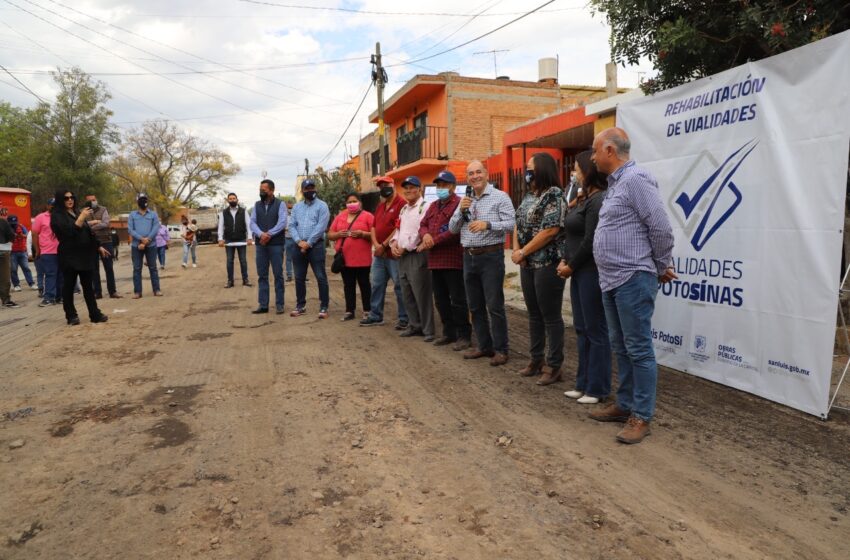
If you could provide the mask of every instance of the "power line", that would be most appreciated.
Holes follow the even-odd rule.
[[[430,16],[453,17],[468,17],[476,15],[469,13],[445,12],[400,12],[369,10],[364,10],[352,8],[334,7],[324,7],[293,4],[288,4],[258,0],[239,0],[240,2],[266,6],[295,9],[317,11],[325,11],[369,15],[392,16],[406,16],[417,17]],[[501,16],[522,14],[524,12],[506,12],[500,13],[487,14],[490,16]],[[547,10],[546,13],[582,9],[581,7],[571,7],[554,10]]]
[[[334,145],[324,157],[320,159],[316,166],[320,165],[328,159],[339,145],[347,133],[360,111],[371,89],[374,84],[371,80],[358,106],[344,130]]]
[[[413,55],[412,58],[418,57],[430,51],[443,44],[466,27],[475,21],[476,19],[484,14],[491,8],[501,3],[501,0],[494,3],[486,3],[485,7],[475,14],[449,34],[442,38],[437,42],[429,46],[428,48]]]
[[[493,29],[463,43],[437,53],[424,57],[406,61],[399,63],[385,66],[388,68],[417,63],[424,61],[429,60],[456,50],[475,42],[500,30],[540,10],[544,7],[551,4],[557,0],[548,0],[548,1],[529,11]]]
[[[222,66],[232,71],[234,71],[272,83],[288,89],[305,93],[335,101],[341,101],[341,100],[310,92],[281,82],[253,75],[242,69],[238,69],[209,59],[205,57],[145,36],[102,19],[83,12],[54,0],[47,0],[52,4],[60,6],[66,9],[84,16],[124,32],[173,50],[218,66]],[[254,93],[296,105],[300,104],[253,90],[222,80],[219,78],[213,78],[231,85],[236,85]],[[184,65],[159,57],[163,60],[189,70],[193,71],[195,70]],[[143,49],[130,45],[130,46],[153,56],[159,56]]]
[[[105,47],[98,45],[98,44],[56,24],[39,15],[16,4],[10,0],[5,0],[5,2],[34,17],[97,48],[110,53],[124,61],[139,67],[149,72],[153,71],[148,68],[121,55],[114,53]],[[153,73],[164,79],[187,89],[235,107],[243,111],[261,115],[258,111],[244,107],[236,103],[168,77],[154,72]],[[282,123],[325,134],[329,134],[329,132],[320,130],[305,126],[287,122],[274,117],[269,117]],[[84,25],[73,21],[66,17],[39,6],[41,8],[65,20],[96,33],[104,35]],[[38,6],[28,0],[24,0],[29,3]]]
[[[26,84],[19,79],[1,64],[0,63],[0,68],[19,84],[29,93],[38,99],[42,104],[47,102],[43,99],[26,85]]]

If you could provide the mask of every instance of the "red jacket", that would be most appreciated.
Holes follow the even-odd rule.
[[[19,224],[14,228],[15,236],[12,243],[12,252],[27,252],[27,231],[25,227]]]

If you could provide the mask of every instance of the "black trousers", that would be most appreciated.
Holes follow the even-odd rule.
[[[559,277],[556,272],[557,265],[554,263],[542,268],[521,267],[520,272],[521,285],[526,304],[529,322],[530,348],[531,360],[541,363],[545,360],[545,364],[556,370],[560,368],[564,360],[564,334],[565,328],[562,314],[563,294],[565,286],[565,279]]]
[[[79,271],[72,268],[64,268],[62,272],[63,276],[63,285],[62,287],[63,307],[67,321],[78,316],[74,303],[74,293],[78,276],[82,289],[90,320],[100,319],[101,313],[97,305],[93,284],[93,271],[89,270]]]
[[[94,290],[96,296],[102,296],[102,285],[100,271],[100,264],[102,263],[104,268],[106,279],[108,293],[111,295],[116,293],[117,291],[113,266],[113,256],[107,257],[103,257],[98,252],[94,258],[95,267],[92,274]],[[111,242],[107,243],[102,243],[101,247],[105,249],[112,255],[114,254],[114,249]]]
[[[438,311],[443,327],[443,336],[453,340],[459,338],[470,340],[471,336],[471,327],[465,289],[463,271],[462,269],[432,269],[432,287],[435,305]]]
[[[344,285],[345,307],[347,312],[353,313],[356,309],[356,291],[357,285],[359,285],[362,304],[364,313],[371,311],[371,294],[370,273],[371,267],[344,267],[341,273]]]

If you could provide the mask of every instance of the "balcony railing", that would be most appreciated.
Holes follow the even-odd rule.
[[[397,165],[402,166],[423,159],[448,159],[447,138],[447,127],[426,126],[413,129],[397,139]]]

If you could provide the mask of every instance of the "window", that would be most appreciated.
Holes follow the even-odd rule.
[[[427,110],[426,112],[421,113],[415,117],[413,121],[414,129],[425,128],[427,125]]]
[[[396,140],[397,142],[401,139],[403,138],[407,131],[406,128],[406,124],[403,124],[396,129]]]

